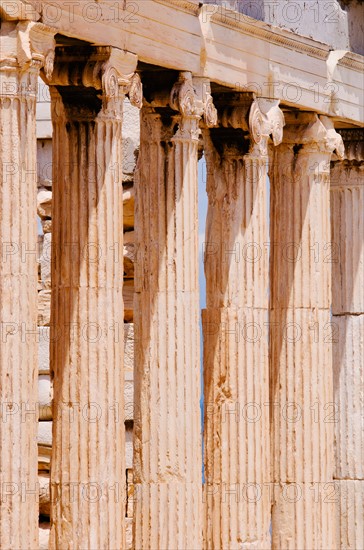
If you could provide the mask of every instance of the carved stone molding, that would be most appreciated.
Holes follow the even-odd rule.
[[[137,108],[141,109],[143,101],[143,91],[141,79],[138,73],[134,73],[130,80],[130,85],[128,90],[128,94],[131,104]]]
[[[237,129],[239,128],[245,131],[249,131],[248,117],[249,111],[251,104],[251,100],[249,97],[246,101],[242,100],[237,106],[232,106],[230,105],[224,108],[221,113],[220,120],[221,125],[225,128],[232,128]]]
[[[187,72],[181,72],[178,80],[171,90],[170,101],[170,106],[175,110],[180,112],[183,117],[197,115],[197,110],[195,92],[193,86],[192,77],[191,73]]]
[[[169,8],[171,4],[182,10],[188,13],[190,13],[196,16],[198,16],[200,10],[200,6],[201,2],[194,0],[195,1],[181,0],[161,0],[162,3],[165,3]]]
[[[211,23],[215,23],[233,29],[235,29],[251,37],[257,37],[267,41],[271,44],[275,44],[279,46],[284,46],[297,52],[306,54],[319,59],[326,59],[329,52],[329,46],[318,42],[312,39],[297,35],[285,29],[279,29],[270,25],[262,21],[256,20],[242,13],[238,18],[237,13],[233,10],[227,8],[215,10],[213,13],[209,13],[207,6],[203,6],[202,11],[203,17],[207,18]]]
[[[40,59],[47,78],[50,78],[53,70],[55,47],[55,41],[54,39],[55,31],[40,23],[26,22],[21,22],[17,25],[18,33],[18,59],[20,64],[25,65],[29,64],[35,59]]]
[[[207,78],[193,77],[193,85],[195,90],[197,107],[199,114],[202,114],[204,121],[205,125],[209,128],[216,127],[218,120],[217,110],[214,104],[213,99],[211,93],[211,87],[210,82]]]

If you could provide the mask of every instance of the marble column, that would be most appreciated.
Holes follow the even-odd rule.
[[[335,453],[334,476],[336,484],[336,513],[336,548],[350,550],[364,547],[364,425],[363,421],[364,407],[364,250],[363,242],[364,228],[364,179],[363,130],[342,130],[345,147],[345,160],[333,162],[331,172],[331,225],[333,249],[332,253],[332,307],[335,336],[333,347],[334,398],[337,413],[335,427],[334,447]]]
[[[136,292],[134,318],[135,328],[135,397],[134,452],[135,514],[134,520],[135,548],[146,550],[202,549],[202,467],[200,401],[200,349],[198,266],[197,168],[200,118],[204,114],[206,123],[213,125],[217,119],[206,83],[193,81],[189,73],[182,72],[170,95],[169,107],[156,108],[146,103],[142,110],[139,166],[135,187],[135,225],[137,254],[135,262],[135,282]]]
[[[205,152],[207,167],[208,210],[205,249],[205,263],[207,306],[203,314],[204,344],[205,467],[206,482],[204,488],[205,526],[205,549],[248,550],[270,548],[270,515],[269,363],[268,358],[269,255],[268,198],[267,180],[269,135],[273,134],[275,145],[281,141],[284,118],[277,101],[257,100],[252,103],[242,96],[241,103],[226,108],[226,96],[222,100],[220,128],[205,132]]]
[[[50,549],[124,549],[125,479],[123,337],[123,305],[122,292],[123,270],[122,161],[122,117],[124,96],[127,91],[134,103],[141,103],[140,78],[134,72],[136,65],[136,56],[113,48],[98,47],[82,49],[60,48],[57,53],[51,85],[53,133],[53,202],[51,352],[51,367],[54,388],[52,465],[51,472],[51,524]]]
[[[274,152],[271,174],[271,295],[270,328],[272,449],[273,485],[274,494],[272,523],[273,537],[273,548],[281,550],[303,548],[327,550],[334,547],[334,527],[333,439],[335,412],[333,396],[332,365],[331,353],[334,327],[331,321],[331,264],[330,255],[332,251],[330,223],[330,159],[335,148],[342,155],[343,145],[330,120],[315,114],[306,113],[289,116],[283,142]]]
[[[36,211],[36,105],[39,70],[44,64],[51,72],[54,46],[53,35],[44,26],[33,23],[1,21],[0,38],[0,239],[1,246],[0,281],[1,342],[0,347],[0,396],[1,410],[0,433],[0,547],[5,549],[18,548],[33,550],[38,543],[37,429],[38,425],[37,350],[37,244]]]

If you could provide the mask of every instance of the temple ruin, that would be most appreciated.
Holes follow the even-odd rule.
[[[0,400],[0,550],[356,550],[364,549],[364,80],[363,1],[243,0],[210,1],[188,0],[1,0],[0,5]],[[199,196],[206,191],[207,219],[199,216]],[[201,253],[206,287],[201,286]],[[203,164],[206,178],[198,176]]]

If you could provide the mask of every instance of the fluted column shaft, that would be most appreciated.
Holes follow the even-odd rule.
[[[331,263],[327,260],[331,251],[330,218],[330,157],[335,146],[340,149],[340,139],[327,119],[320,120],[316,115],[303,115],[298,118],[297,125],[288,126],[284,143],[275,150],[271,178],[271,310],[270,314],[271,340],[271,399],[274,497],[273,508],[273,548],[286,549],[306,548],[325,549],[334,548],[333,501],[333,438],[334,416],[331,351],[332,327],[330,315],[331,293]]]
[[[275,142],[280,141],[284,118],[276,101],[252,101],[242,95],[237,106],[227,109],[225,97],[220,112],[220,128],[205,132],[205,150],[207,169],[208,214],[206,228],[205,263],[207,306],[203,314],[204,346],[205,468],[204,504],[205,536],[204,547],[213,550],[248,550],[270,548],[270,483],[269,394],[268,329],[269,284],[268,271],[269,243],[267,201],[268,138],[271,133]],[[244,136],[243,130],[251,132]]]
[[[0,397],[1,409],[0,432],[0,547],[5,550],[16,548],[32,550],[38,545],[37,428],[38,424],[37,357],[37,240],[36,217],[36,102],[39,71],[44,62],[44,56],[32,48],[33,24],[2,21],[0,35],[0,241],[1,245],[0,284],[1,339],[0,348]],[[21,46],[29,51],[29,59],[21,50]]]
[[[135,369],[134,479],[136,495],[134,524],[135,548],[144,550],[197,549],[202,548],[201,447],[201,427],[199,401],[200,390],[198,255],[197,178],[199,116],[164,116],[145,106],[142,110],[139,170],[136,184],[135,221],[137,249],[137,260],[135,264],[136,298],[134,318],[135,328]]]
[[[364,510],[364,426],[363,422],[364,400],[363,392],[364,380],[364,250],[363,242],[364,226],[363,220],[364,198],[364,165],[362,159],[334,163],[331,172],[331,227],[334,250],[332,279],[333,283],[332,306],[335,337],[333,348],[334,395],[336,416],[334,446],[335,450],[334,478],[337,485],[336,548],[352,550],[364,547],[364,526],[363,522]],[[351,143],[346,142],[346,150],[350,155]],[[362,131],[357,137],[363,139]]]
[[[205,249],[205,264],[207,299],[207,307],[203,314],[204,342],[205,469],[206,483],[204,489],[205,517],[205,546],[210,549],[270,548],[269,528],[270,522],[269,484],[270,478],[268,341],[266,336],[268,319],[268,250],[267,187],[266,182],[267,156],[256,157],[236,151],[224,151],[220,157],[211,143],[206,151],[209,205]]]
[[[124,89],[117,84],[118,74],[113,67],[100,69],[100,75],[90,87],[67,87],[74,83],[62,77],[68,86],[57,85],[63,70],[68,75],[68,65],[62,57],[55,65],[54,83],[51,87],[53,130],[53,203],[51,365],[54,381],[52,468],[51,473],[51,526],[50,547],[56,549],[124,549],[125,485],[123,334],[123,305],[122,292],[123,270],[122,256],[123,244],[122,191],[122,112]],[[96,55],[106,64],[112,53],[97,50]],[[89,66],[87,62],[82,73],[87,76]],[[91,68],[95,77],[95,66],[91,58]]]

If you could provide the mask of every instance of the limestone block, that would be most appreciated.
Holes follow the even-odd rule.
[[[134,369],[134,323],[125,323],[124,326],[124,366],[125,372],[133,373]]]
[[[51,407],[52,397],[52,386],[51,381],[49,375],[40,375],[38,379],[38,392],[39,414],[39,420],[41,421],[52,420],[52,411]]]
[[[133,186],[128,188],[123,191],[123,219],[124,231],[128,231],[134,228],[134,215],[135,195]]]
[[[124,233],[124,278],[134,278],[134,265],[136,252],[135,247],[135,235],[133,230],[128,232]]]
[[[41,274],[41,269],[40,260],[37,260],[37,274],[38,278],[37,283],[37,291],[38,293],[41,289],[42,291]]]
[[[38,471],[41,472],[49,472],[50,470],[51,454],[52,451],[51,446],[38,444]]]
[[[50,328],[45,326],[39,326],[38,329],[39,338],[38,349],[38,364],[39,374],[49,374],[50,370],[49,365],[49,355],[50,333]]]
[[[52,214],[52,192],[42,187],[38,192],[37,197],[37,212],[40,218],[43,219],[47,218],[51,218]]]
[[[49,539],[50,533],[50,524],[47,522],[41,522],[39,525],[39,550],[48,550]]]
[[[126,547],[125,545],[126,550],[132,550],[133,546],[133,522],[132,518],[127,517],[125,520],[125,529]]]
[[[50,469],[51,454],[52,440],[52,421],[42,421],[38,423],[38,435],[37,439],[38,443],[38,471],[49,471]]]
[[[127,421],[132,421],[134,418],[134,385],[133,381],[127,380],[125,377],[124,394],[125,398],[124,409],[125,413],[124,420]]]
[[[127,469],[126,474],[127,472],[127,504],[126,517],[128,518],[132,518],[134,514],[134,495],[133,474],[133,470],[131,469]]]
[[[48,472],[43,472],[38,475],[39,491],[39,512],[41,515],[50,516],[50,476]]]
[[[134,284],[133,280],[127,279],[124,282],[123,289],[124,311],[124,321],[128,323],[133,322],[134,299]]]
[[[51,296],[51,290],[43,290],[38,293],[38,326],[49,326],[50,322],[50,318]]]
[[[125,433],[125,455],[126,459],[125,463],[126,465],[126,469],[132,469],[133,467],[133,429],[128,427],[127,426]]]
[[[42,253],[43,247],[43,243],[44,235],[40,234],[38,234],[37,237],[37,258],[41,258],[40,257]]]
[[[38,427],[38,438],[37,436],[38,445],[51,447],[52,445],[52,421],[41,421],[43,422],[39,422]]]
[[[47,290],[51,290],[51,245],[52,237],[51,233],[46,233],[44,236],[42,252],[40,258],[41,278],[43,289]]]
[[[51,405],[39,405],[39,421],[48,421],[52,420],[52,409]]]
[[[37,139],[37,165],[38,187],[44,187],[51,190],[52,184],[52,143],[51,139]]]

